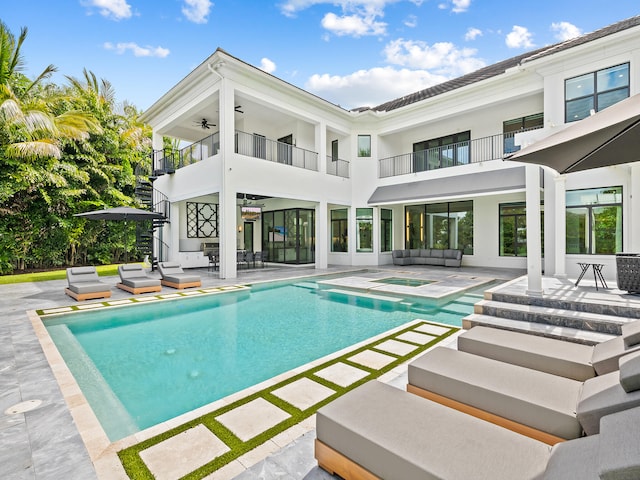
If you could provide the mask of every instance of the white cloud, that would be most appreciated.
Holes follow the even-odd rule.
[[[327,30],[339,36],[350,35],[348,36],[358,37],[366,35],[383,35],[386,30],[386,23],[375,21],[375,16],[371,15],[365,16],[361,16],[357,14],[351,15],[347,15],[339,17],[333,13],[327,13],[322,20],[321,25]]]
[[[469,8],[472,0],[451,0],[451,11],[455,13],[461,13],[466,12]],[[439,9],[445,10],[450,8],[449,2],[443,2],[438,4]]]
[[[189,21],[199,24],[207,23],[212,4],[210,0],[184,0],[184,4],[182,8],[182,12]]]
[[[266,72],[271,74],[272,73],[276,70],[276,64],[271,60],[265,57],[261,59],[260,69]]]
[[[418,22],[418,20],[416,16],[411,14],[405,19],[404,24],[406,26],[410,28],[414,28],[417,26]]]
[[[399,39],[388,43],[383,51],[388,66],[362,70],[343,76],[324,74],[313,75],[307,82],[305,88],[314,93],[346,108],[353,108],[361,106],[373,106],[418,91],[481,68],[485,65],[483,61],[475,57],[476,49],[461,49],[450,43],[442,42],[430,46],[424,42]]]
[[[453,6],[452,11],[455,13],[459,13],[466,12],[470,6],[471,2],[471,0],[452,0]]]
[[[470,27],[467,31],[464,38],[467,41],[472,41],[476,39],[478,37],[483,35],[483,32],[479,29],[472,27]]]
[[[582,35],[582,30],[572,24],[568,22],[555,22],[551,24],[551,30],[555,32],[555,37],[560,41],[565,41]]]
[[[94,7],[98,9],[100,15],[117,20],[129,18],[132,16],[131,6],[124,0],[85,0],[81,2],[82,5],[90,8]]]
[[[135,57],[152,57],[165,58],[170,54],[170,50],[162,47],[149,47],[151,46],[142,47],[133,42],[121,42],[113,45],[111,42],[105,42],[103,47],[107,50],[112,50],[119,54],[123,54],[130,50]]]
[[[388,66],[374,68],[367,70],[360,70],[345,76],[341,76],[325,74],[316,74],[309,78],[305,85],[307,90],[346,108],[353,108],[363,106],[374,106],[398,97],[429,87],[447,80],[445,76],[439,75],[423,70],[398,69]]]
[[[387,24],[379,20],[383,17],[386,5],[396,3],[403,0],[287,0],[279,6],[285,16],[293,17],[300,11],[316,5],[328,5],[341,9],[339,13],[329,12],[324,15],[321,25],[329,32],[339,36],[348,35],[358,37],[366,35],[385,35]],[[409,0],[418,5],[422,0]]]
[[[387,63],[410,68],[427,69],[441,75],[451,78],[469,73],[485,66],[483,61],[475,57],[477,50],[469,48],[458,48],[450,42],[439,42],[432,45],[419,41],[398,39],[388,43],[384,48],[384,52]]]
[[[511,32],[507,34],[505,42],[509,48],[530,48],[534,46],[532,39],[532,35],[527,28],[518,25],[514,25]]]

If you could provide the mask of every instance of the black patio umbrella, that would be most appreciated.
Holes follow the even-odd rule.
[[[549,166],[561,174],[614,165],[640,161],[640,95],[634,95],[584,119],[574,123],[562,130],[538,141],[507,157],[508,160]]]
[[[128,251],[127,247],[128,243],[128,239],[126,235],[126,223],[128,220],[139,221],[165,218],[162,214],[158,213],[131,207],[115,207],[106,209],[98,210],[76,214],[73,216],[87,218],[93,220],[108,220],[125,221],[125,237],[124,241],[125,249],[125,263],[128,263]]]

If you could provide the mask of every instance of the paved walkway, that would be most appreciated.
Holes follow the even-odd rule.
[[[25,311],[53,308],[76,304],[63,294],[66,281],[54,281],[0,286],[0,303],[3,320],[0,324],[0,446],[0,478],[23,479],[97,478],[96,469],[79,434],[60,389]],[[268,451],[240,465],[244,469],[269,454],[266,460],[240,474],[240,478],[278,478],[283,464],[288,466],[287,478],[326,478],[323,471],[318,471],[310,451],[314,430],[300,436],[280,439]],[[307,268],[260,268],[239,272],[239,278],[229,281],[220,280],[214,275],[202,270],[203,288],[230,284],[246,283],[314,274],[333,273],[357,270],[352,268],[331,268],[323,271]],[[523,272],[462,267],[454,272],[460,275],[481,275],[504,279],[514,278]],[[404,266],[402,275],[426,277],[453,273],[448,269],[408,269]],[[130,298],[130,294],[113,288],[111,301]],[[391,381],[404,372],[394,371],[384,380]],[[117,278],[108,276],[105,280],[115,286]],[[107,462],[97,470],[108,471],[110,467]],[[163,289],[163,295],[175,292],[170,289]],[[292,392],[285,390],[279,393],[286,397]],[[203,434],[199,428],[193,435]],[[407,380],[400,380],[403,387]],[[273,475],[265,473],[273,470]],[[233,423],[232,417],[226,420]]]

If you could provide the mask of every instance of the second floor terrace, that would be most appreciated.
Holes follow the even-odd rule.
[[[410,152],[378,159],[378,178],[384,178],[421,172],[493,160],[501,160],[507,155],[519,150],[519,146],[515,144],[515,134],[539,129],[543,127],[533,127],[527,129],[456,142],[424,149],[420,148]]]
[[[259,159],[314,171],[319,171],[319,154],[284,141],[268,139],[264,136],[240,131],[236,131],[234,137],[234,153]],[[152,151],[152,168],[154,175],[173,173],[178,169],[198,162],[218,154],[220,147],[220,134],[216,132],[198,141],[181,148],[168,148]],[[350,172],[349,161],[333,156],[326,156],[326,174],[349,178]]]

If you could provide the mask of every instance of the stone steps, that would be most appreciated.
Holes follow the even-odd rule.
[[[474,313],[489,316],[525,322],[537,323],[561,327],[567,327],[577,330],[597,332],[612,335],[620,335],[622,325],[634,320],[633,318],[574,310],[549,306],[530,305],[491,300],[482,300],[474,305]]]
[[[578,329],[535,322],[509,319],[480,314],[471,314],[463,319],[463,328],[468,329],[479,325],[516,331],[569,341],[583,344],[592,345],[614,338],[616,335]]]

